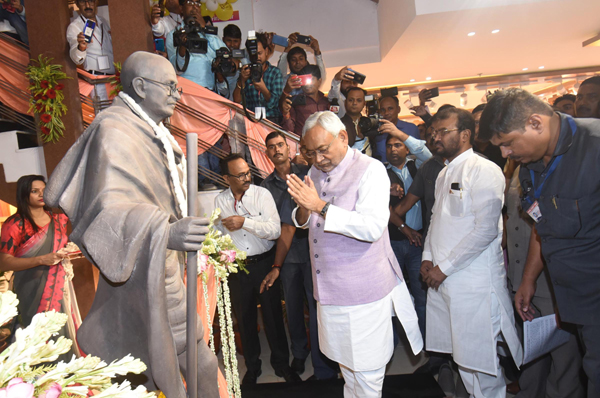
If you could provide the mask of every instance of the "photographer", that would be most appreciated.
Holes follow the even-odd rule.
[[[239,58],[234,58],[231,52],[234,50],[239,50],[241,45],[241,30],[235,24],[228,24],[223,31],[223,41],[226,45],[229,52],[227,59],[218,56],[213,63],[213,68],[217,81],[216,91],[222,96],[232,101],[234,100],[233,93],[240,74],[241,63]],[[234,73],[230,73],[232,69],[236,69]]]
[[[245,65],[242,69],[234,93],[234,101],[238,103],[242,103],[242,90],[245,97],[246,107],[248,110],[253,111],[259,107],[265,107],[266,118],[274,123],[281,124],[282,116],[279,107],[279,99],[283,90],[284,85],[284,81],[280,71],[269,63],[268,60],[273,54],[273,44],[269,45],[268,37],[266,33],[256,33],[257,45],[257,61],[262,69],[262,75],[259,81],[254,81],[251,78],[251,69],[250,65]]]
[[[328,100],[338,99],[339,107],[338,117],[342,118],[345,114],[346,110],[344,105],[348,91],[352,87],[358,86],[357,82],[353,80],[354,76],[354,72],[350,70],[348,66],[347,66],[338,71],[331,83],[331,88],[328,94]]]
[[[178,74],[212,91],[215,86],[215,76],[212,70],[212,63],[216,56],[216,50],[226,46],[217,35],[204,33],[206,23],[201,15],[201,5],[200,1],[188,0],[180,0],[179,2],[182,7],[182,13],[185,24],[180,24],[179,28],[168,33],[166,43],[167,51],[169,59],[176,69]]]
[[[384,133],[389,133],[390,127],[395,127],[395,130],[402,132],[420,141],[419,131],[415,124],[399,120],[398,116],[400,112],[399,99],[395,96],[390,96],[388,97],[382,97],[379,101],[379,113],[382,118],[390,122],[394,126],[389,126],[384,128],[385,124],[380,129],[380,134],[374,138],[373,157],[380,159],[383,163],[387,161],[386,154],[386,144],[387,135]],[[403,138],[402,141],[406,141]]]
[[[293,132],[300,137],[306,120],[312,114],[319,111],[329,110],[329,102],[325,96],[320,90],[322,80],[320,70],[316,65],[308,65],[298,72],[301,75],[312,75],[312,79],[310,83],[301,86],[301,90],[302,94],[295,96],[284,94],[286,97],[282,105],[283,122],[282,127],[287,130]]]
[[[306,66],[310,65],[307,59],[307,55],[304,49],[300,46],[296,46],[298,33],[297,32],[291,34],[288,38],[288,44],[281,56],[278,63],[278,67],[282,74],[286,80],[286,84],[284,91],[294,96],[302,93],[301,88],[296,84],[294,84],[294,75],[299,75],[301,70]],[[326,74],[326,70],[323,61],[318,41],[313,36],[308,36],[310,39],[310,46],[315,55],[316,64],[319,68],[322,80],[325,80]],[[287,68],[289,64],[290,74],[287,73]]]
[[[19,37],[22,43],[29,45],[25,13],[24,0],[0,0],[0,21],[6,20],[14,29]]]

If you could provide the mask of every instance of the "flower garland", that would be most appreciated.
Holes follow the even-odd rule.
[[[157,125],[135,101],[125,92],[121,91],[118,96],[125,102],[132,111],[149,124],[155,133],[157,138],[161,140],[167,156],[169,170],[177,201],[183,218],[187,216],[186,186],[179,178],[179,172],[182,172],[182,181],[186,181],[187,170],[185,156],[182,156],[181,161],[177,166],[175,162],[173,147],[178,148],[181,152],[181,148],[169,131],[161,122]]]
[[[68,363],[61,361],[57,364],[42,364],[55,361],[59,355],[69,352],[73,341],[62,336],[54,341],[49,339],[59,332],[66,322],[68,315],[53,311],[35,314],[30,325],[24,329],[18,329],[15,333],[15,341],[0,354],[0,397],[38,398],[75,397],[85,397],[96,391],[95,398],[152,398],[156,396],[146,391],[145,387],[140,386],[133,390],[129,381],[113,384],[111,379],[118,375],[123,376],[129,373],[140,374],[146,370],[146,366],[143,362],[128,355],[120,360],[107,364],[99,358],[90,355],[77,358],[74,355]],[[16,314],[19,301],[13,292],[0,293],[0,322],[9,320]]]
[[[44,143],[57,142],[63,135],[65,127],[61,117],[67,113],[67,107],[63,104],[64,96],[63,90],[65,86],[57,81],[70,78],[62,71],[62,65],[51,64],[52,58],[46,58],[40,55],[38,61],[32,60],[32,62],[37,62],[40,66],[29,65],[27,75],[30,80],[29,90],[32,96],[29,101],[30,105],[29,112],[34,112],[39,114],[39,123]]]
[[[237,249],[229,235],[224,235],[213,226],[222,211],[217,207],[210,217],[209,228],[198,257],[198,274],[202,276],[207,319],[210,330],[211,348],[214,352],[214,340],[208,305],[207,286],[207,269],[211,264],[215,270],[215,282],[217,290],[217,308],[219,316],[223,357],[225,368],[225,375],[229,397],[241,398],[241,394],[236,353],[235,338],[231,313],[231,301],[228,283],[228,276],[232,273],[237,273],[239,269],[247,273],[245,266],[246,252]]]

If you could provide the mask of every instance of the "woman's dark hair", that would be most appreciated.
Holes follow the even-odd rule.
[[[39,181],[46,182],[44,177],[40,175],[27,175],[19,178],[17,182],[17,213],[23,220],[27,220],[31,225],[35,233],[39,229],[36,223],[35,223],[31,214],[29,200],[32,188],[33,181]],[[50,211],[50,207],[44,206],[44,210]],[[23,231],[25,227],[25,223],[23,223]]]

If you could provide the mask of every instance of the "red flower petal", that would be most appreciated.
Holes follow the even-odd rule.
[[[45,101],[49,98],[45,95],[42,95],[41,100],[43,101]]]
[[[40,120],[44,123],[49,123],[52,119],[51,115],[47,114],[44,114],[40,115]]]
[[[48,88],[49,84],[49,82],[45,80],[42,80],[40,84],[41,87],[45,89],[46,88]]]
[[[46,94],[48,98],[52,99],[56,98],[56,91],[53,89],[49,89]]]
[[[50,133],[50,129],[47,127],[41,127],[41,130],[42,134],[47,135]]]
[[[64,89],[64,85],[62,84],[57,84],[55,88],[57,90],[62,90]]]

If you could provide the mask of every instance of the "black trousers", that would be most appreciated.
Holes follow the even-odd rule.
[[[271,352],[270,360],[272,367],[276,370],[289,366],[289,352],[287,338],[284,325],[281,301],[281,287],[279,277],[272,286],[262,294],[259,294],[260,286],[266,275],[271,271],[274,258],[274,249],[273,254],[255,263],[247,264],[248,274],[242,271],[235,274],[231,274],[229,279],[232,303],[239,325],[246,366],[249,371],[257,372],[261,367],[260,355],[261,351],[257,328],[257,320],[258,316],[257,303],[260,302],[265,330]]]
[[[596,398],[600,396],[600,325],[577,325],[578,330],[582,345],[584,346],[585,354],[583,358],[583,368],[588,378],[588,398]]]

